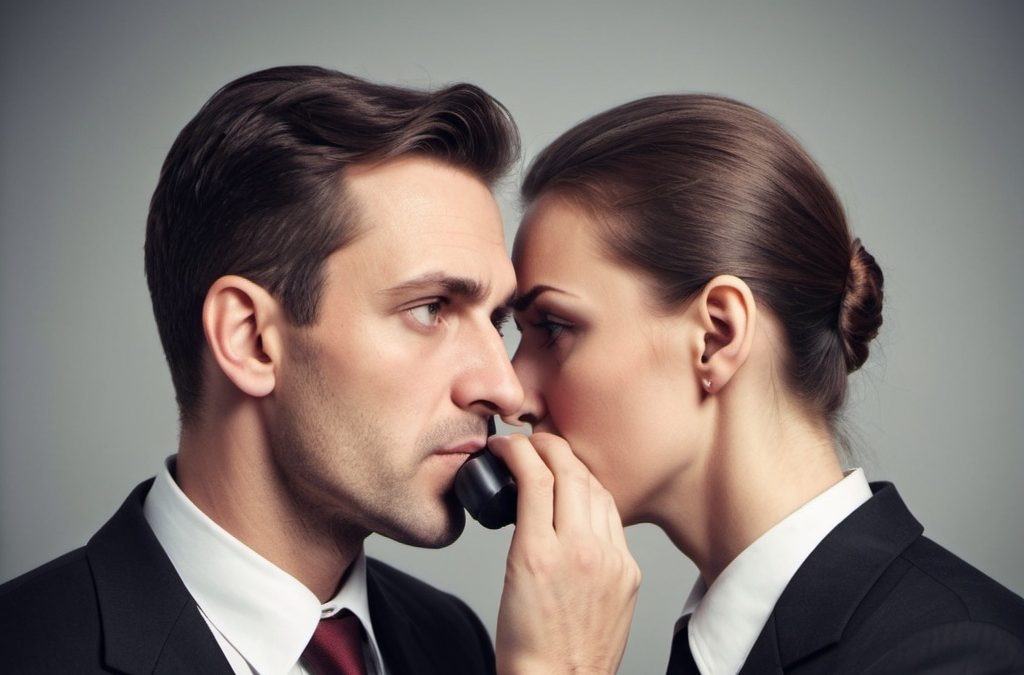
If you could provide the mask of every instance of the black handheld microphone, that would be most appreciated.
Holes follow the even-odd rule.
[[[516,521],[517,486],[506,465],[485,447],[469,457],[459,469],[455,478],[455,491],[459,500],[472,517],[489,529],[498,529]],[[490,418],[487,435],[494,435],[496,431],[494,420]]]

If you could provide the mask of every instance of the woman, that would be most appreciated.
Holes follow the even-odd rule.
[[[849,232],[842,209],[820,170],[795,140],[764,114],[737,102],[707,95],[649,97],[599,114],[565,133],[536,158],[522,187],[527,209],[513,253],[518,277],[516,318],[523,337],[513,362],[527,397],[518,421],[562,438],[613,496],[625,524],[648,522],[658,525],[701,572],[673,641],[669,672],[988,672],[1024,672],[1024,601],[920,534],[922,530],[890,483],[868,485],[861,470],[843,471],[837,425],[850,374],[861,367],[882,321],[883,275],[871,254]],[[518,470],[531,442],[522,436],[495,441],[495,450]]]

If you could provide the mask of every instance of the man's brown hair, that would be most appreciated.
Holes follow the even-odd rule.
[[[315,322],[323,283],[322,266],[327,257],[359,234],[359,223],[345,197],[343,171],[353,164],[386,160],[408,155],[425,155],[468,170],[491,187],[519,154],[518,133],[505,107],[476,86],[458,83],[433,92],[372,83],[343,73],[311,66],[269,68],[240,78],[219,89],[179,134],[164,163],[150,207],[145,248],[145,269],[158,329],[172,377],[183,424],[196,414],[202,390],[201,368],[204,338],[200,312],[208,289],[219,276],[236,273],[260,285],[280,300],[290,319],[300,326]]]

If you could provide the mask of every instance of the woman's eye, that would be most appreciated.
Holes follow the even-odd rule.
[[[425,327],[431,327],[435,326],[442,307],[441,301],[435,299],[435,301],[414,307],[407,310],[415,321]]]
[[[544,318],[533,324],[537,328],[544,332],[546,335],[545,345],[549,345],[554,344],[565,332],[572,329],[572,325],[570,324],[548,318]]]
[[[556,346],[562,339],[576,331],[576,325],[570,321],[560,318],[542,311],[533,314],[517,313],[514,317],[516,328],[525,336],[530,334],[532,340],[536,340],[544,348]]]

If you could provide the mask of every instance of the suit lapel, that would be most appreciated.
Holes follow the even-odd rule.
[[[96,587],[104,644],[104,659],[109,666],[127,673],[205,673],[230,675],[231,669],[195,604],[145,520],[142,505],[152,483],[152,479],[136,488],[118,511],[88,543],[86,549]]]
[[[783,671],[778,646],[778,639],[774,616],[771,616],[757,639],[741,669],[739,675],[781,675]]]
[[[887,483],[873,483],[874,495],[835,528],[817,547],[799,569],[781,596],[747,663],[757,665],[756,659],[771,659],[774,651],[775,668],[781,670],[839,641],[848,622],[868,592],[897,556],[922,534],[923,528],[909,512],[893,486]],[[769,632],[776,634],[773,641]],[[757,669],[748,672],[763,672]]]
[[[433,650],[426,640],[421,629],[411,621],[401,607],[401,599],[387,579],[372,565],[368,565],[367,572],[368,598],[374,631],[388,675],[441,675],[441,667],[434,661]]]

